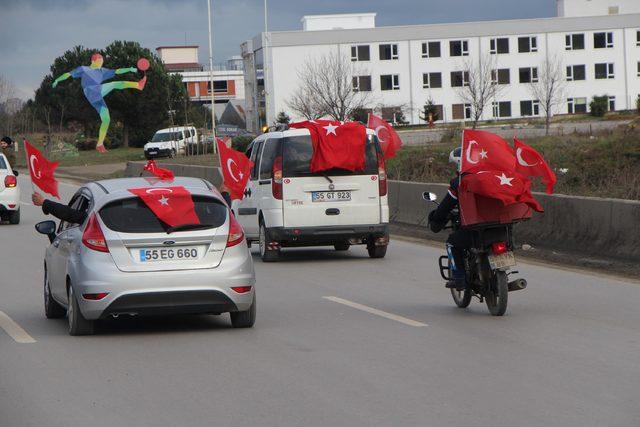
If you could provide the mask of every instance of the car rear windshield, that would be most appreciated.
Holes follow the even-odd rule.
[[[161,133],[156,133],[153,137],[151,141],[152,142],[165,142],[170,141],[181,140],[182,138],[182,133],[180,132],[163,132]]]
[[[8,169],[4,159],[4,157],[0,156],[0,169]]]
[[[136,197],[132,197],[111,202],[104,206],[100,211],[100,215],[105,225],[113,231],[131,233],[152,233],[165,232],[169,227],[157,218],[153,212],[148,208],[140,198]],[[227,213],[227,207],[221,202],[214,198],[203,196],[192,196],[195,207],[195,211],[199,219],[201,224],[206,224],[213,228],[219,227],[226,221]]]
[[[284,177],[297,177],[335,175],[369,175],[378,173],[377,162],[377,139],[373,136],[369,136],[365,148],[365,166],[364,170],[354,172],[342,169],[333,169],[316,173],[311,173],[310,168],[311,159],[313,152],[312,143],[309,135],[303,135],[283,138],[283,173]]]

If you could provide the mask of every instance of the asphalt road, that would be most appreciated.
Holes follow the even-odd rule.
[[[521,263],[518,271],[529,280],[529,289],[511,294],[506,317],[490,317],[485,306],[474,301],[468,310],[456,309],[436,270],[440,249],[394,239],[384,260],[370,260],[361,246],[344,253],[321,249],[288,251],[282,263],[262,264],[256,255],[258,310],[256,327],[248,330],[232,330],[227,315],[110,321],[102,325],[97,336],[68,337],[65,320],[46,320],[42,305],[42,258],[47,238],[36,234],[32,226],[44,217],[39,209],[25,203],[20,226],[0,225],[0,312],[0,367],[0,426],[209,426],[213,425],[312,426],[640,426],[640,284],[582,272]],[[23,201],[28,200],[30,184],[22,177]],[[75,188],[65,185],[62,191],[67,198]]]

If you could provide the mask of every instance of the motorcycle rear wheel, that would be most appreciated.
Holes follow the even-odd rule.
[[[486,304],[492,316],[503,316],[506,311],[508,299],[508,284],[506,272],[499,270],[494,272],[489,288],[485,295]]]
[[[452,297],[457,307],[462,308],[467,308],[471,301],[472,295],[472,291],[468,288],[462,291],[459,291],[455,289],[450,289]]]

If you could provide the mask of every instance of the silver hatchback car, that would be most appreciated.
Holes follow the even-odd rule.
[[[251,255],[242,229],[215,187],[202,179],[178,177],[168,186],[183,186],[190,192],[200,224],[189,224],[171,229],[158,219],[143,201],[127,190],[145,188],[158,193],[168,184],[152,178],[125,178],[92,182],[79,189],[69,202],[69,206],[88,213],[83,224],[47,221],[37,224],[35,229],[49,237],[51,244],[46,250],[44,266],[44,297],[46,318],[68,317],[70,335],[93,334],[95,320],[125,315],[214,314],[229,312],[233,327],[253,327],[256,312],[255,275]]]

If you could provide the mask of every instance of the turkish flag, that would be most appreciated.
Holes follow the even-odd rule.
[[[145,166],[144,166],[143,170],[147,171],[151,173],[162,180],[168,180],[170,181],[174,179],[174,175],[172,171],[168,169],[158,167],[154,160],[149,160]]]
[[[129,189],[128,191],[138,196],[155,215],[159,219],[170,227],[174,227],[186,224],[200,224],[200,220],[195,211],[195,206],[190,193],[187,189],[181,186],[174,186],[172,187],[158,187]]]
[[[497,135],[488,132],[475,130],[465,129],[463,132],[463,138],[461,158],[461,173],[475,172],[485,170],[496,170],[508,172],[514,172],[516,167],[516,159],[512,147],[503,139]]]
[[[245,154],[227,147],[224,141],[218,138],[217,143],[224,183],[230,190],[230,194],[232,199],[242,200],[244,196],[244,191],[250,177],[251,169],[254,165],[253,163]]]
[[[374,130],[380,144],[383,153],[384,159],[387,159],[395,157],[396,153],[402,146],[402,141],[396,132],[390,124],[381,118],[369,113],[367,127]]]
[[[365,164],[366,129],[362,124],[354,122],[344,122],[324,120],[313,120],[289,124],[289,128],[305,128],[309,130],[313,146],[313,152],[310,169],[313,173],[337,168],[352,171],[364,170]]]
[[[500,200],[506,206],[518,203],[524,203],[539,212],[544,212],[543,208],[533,197],[530,190],[531,182],[529,179],[515,172],[508,172],[496,170],[489,170],[464,175],[461,180],[460,185],[460,191],[467,191],[482,196]]]
[[[59,199],[58,183],[54,176],[54,172],[58,165],[58,162],[51,162],[45,158],[39,150],[32,146],[29,142],[25,140],[24,143],[28,166],[31,179],[33,184],[38,187],[44,192],[52,195]]]
[[[514,138],[515,149],[517,162],[516,167],[517,172],[525,176],[538,176],[542,177],[542,182],[547,185],[546,192],[552,195],[554,186],[558,182],[555,174],[548,165],[542,156],[534,149],[516,138]]]

